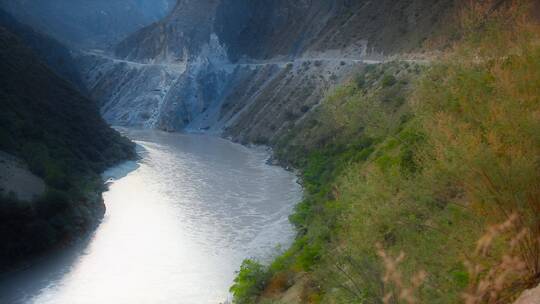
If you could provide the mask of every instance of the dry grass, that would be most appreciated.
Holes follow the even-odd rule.
[[[419,160],[424,166],[423,174],[435,181],[439,180],[447,182],[442,187],[459,189],[462,194],[455,198],[447,197],[443,200],[459,205],[482,220],[503,223],[490,226],[478,242],[476,250],[472,256],[465,254],[469,277],[469,286],[463,296],[465,304],[488,303],[509,303],[523,290],[539,283],[540,276],[540,136],[540,27],[530,19],[531,0],[487,0],[468,2],[459,17],[463,38],[440,64],[435,64],[415,92],[414,103],[416,113],[427,133],[427,148],[420,152]],[[393,285],[398,292],[385,295],[386,303],[395,303],[399,300],[414,304],[416,300],[412,295],[416,287],[414,279],[407,287],[397,268],[404,258],[403,253],[393,260],[379,248],[387,272],[384,281]]]
[[[478,241],[474,255],[464,262],[468,270],[469,276],[469,286],[463,294],[463,304],[500,304],[509,303],[514,300],[519,291],[531,286],[530,282],[535,282],[537,275],[536,270],[530,267],[523,257],[523,251],[527,241],[532,235],[528,229],[521,226],[518,214],[512,214],[505,222],[487,227],[485,232]],[[419,271],[407,281],[400,270],[400,265],[405,261],[405,254],[402,250],[395,258],[387,253],[380,244],[377,244],[377,252],[383,263],[385,273],[382,279],[385,285],[385,294],[381,301],[386,304],[404,303],[411,304],[421,303],[415,295],[419,291],[427,277],[426,271]]]
[[[427,273],[424,271],[420,271],[413,276],[408,282],[404,279],[399,269],[399,265],[404,261],[405,257],[404,252],[401,252],[397,257],[393,257],[386,252],[380,244],[377,245],[377,254],[382,258],[385,271],[383,281],[385,284],[385,289],[387,289],[383,298],[383,303],[386,304],[403,303],[412,304],[419,303],[415,295],[415,294],[427,277]]]
[[[290,279],[289,274],[285,272],[281,272],[276,274],[270,279],[270,280],[262,294],[263,299],[264,298],[271,298],[276,295],[281,293],[287,289],[289,286],[290,288],[290,282],[289,284]]]
[[[420,81],[411,85],[414,94],[411,103],[403,105],[411,116],[396,128],[393,124],[400,116],[395,106],[384,108],[364,92],[373,92],[378,80],[345,87],[339,90],[320,107],[322,114],[310,130],[299,132],[298,138],[313,138],[323,133],[331,139],[340,135],[354,139],[366,133],[377,139],[371,147],[321,153],[310,159],[307,177],[324,190],[300,209],[302,225],[309,219],[309,239],[324,240],[321,260],[313,261],[316,282],[321,284],[321,303],[380,303],[384,297],[384,303],[510,303],[517,294],[538,282],[540,265],[540,171],[540,50],[537,40],[540,32],[534,25],[528,24],[520,13],[527,4],[522,1],[475,1],[460,15],[463,37],[445,57],[431,65]],[[327,168],[344,168],[335,179],[326,179]],[[350,151],[366,157],[335,159]],[[489,227],[482,237],[483,227],[491,223],[502,223]],[[339,220],[334,231],[327,228]],[[336,210],[346,213],[335,218]],[[382,243],[376,250],[373,244]]]
[[[532,236],[529,230],[521,226],[518,214],[512,214],[505,222],[495,225],[489,227],[484,235],[479,239],[475,253],[475,257],[466,262],[470,277],[470,284],[468,289],[463,296],[465,304],[484,304],[509,303],[515,295],[515,291],[523,289],[523,284],[527,282],[527,278],[533,278],[536,274],[536,270],[531,268],[525,260],[524,248],[527,244],[526,240]],[[497,261],[489,262],[498,245],[503,247],[503,253]],[[498,240],[503,242],[501,244],[497,244]]]

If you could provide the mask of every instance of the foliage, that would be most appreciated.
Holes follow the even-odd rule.
[[[265,267],[256,261],[249,259],[243,260],[243,262],[234,281],[234,285],[230,288],[230,292],[234,295],[234,303],[239,304],[247,304],[254,303],[264,288],[268,280],[268,273]]]
[[[302,170],[306,195],[290,219],[300,232],[293,246],[276,261],[279,271],[269,270],[269,277],[284,271],[309,272],[319,303],[401,303],[457,303],[467,299],[472,303],[493,303],[506,302],[524,289],[538,283],[540,264],[540,216],[540,136],[540,28],[525,20],[526,1],[473,1],[460,17],[460,40],[451,51],[428,68],[410,66],[396,62],[366,67],[348,83],[338,88],[277,144],[276,154],[283,161]],[[503,231],[502,239],[491,243],[489,254],[472,255],[479,239],[484,245],[486,237],[481,235],[485,226],[509,221],[512,214],[519,214],[512,221],[512,231]],[[471,263],[496,272],[470,270]],[[486,294],[485,284],[496,287],[497,293]],[[407,253],[407,259],[392,260],[402,252]],[[420,286],[417,274],[421,268],[424,283]],[[388,272],[388,265],[398,265],[400,270]]]
[[[133,144],[105,124],[93,102],[84,97],[37,59],[31,51],[21,44],[19,39],[0,28],[0,42],[3,46],[0,50],[0,140],[0,151],[13,155],[25,162],[30,170],[45,181],[47,188],[46,194],[32,203],[19,202],[8,194],[0,193],[0,235],[3,245],[0,251],[0,271],[17,265],[17,263],[56,247],[65,245],[92,228],[105,211],[100,194],[104,189],[99,174],[106,168],[124,159],[134,157]]]
[[[383,77],[382,82],[383,87],[389,87],[393,86],[397,82],[396,78],[392,75],[391,75],[388,74]]]
[[[385,286],[389,286],[388,290],[384,296],[383,299],[384,304],[403,301],[404,303],[413,304],[417,303],[417,299],[415,295],[416,290],[422,285],[427,275],[423,270],[414,275],[410,282],[404,282],[402,275],[399,269],[399,265],[405,258],[405,254],[402,252],[395,258],[388,255],[382,247],[381,245],[378,245],[378,255],[383,259],[383,263],[385,267],[385,273],[383,279]]]
[[[409,93],[409,83],[414,74],[406,70],[408,66],[395,62],[377,66],[369,66],[364,69],[354,78],[355,82],[337,90],[315,112],[312,116],[289,135],[285,144],[278,147],[276,152],[280,158],[301,168],[306,195],[303,201],[297,205],[295,212],[289,219],[298,228],[299,236],[291,248],[273,262],[267,270],[269,277],[276,278],[288,272],[308,271],[317,273],[321,271],[321,264],[329,263],[329,257],[336,257],[337,261],[331,261],[336,265],[353,260],[332,252],[339,231],[343,229],[343,217],[349,208],[343,201],[341,190],[337,186],[338,180],[350,170],[351,165],[365,162],[376,152],[376,148],[387,135],[397,131],[407,119],[400,119],[405,113],[406,104],[398,102],[398,96]],[[396,82],[393,87],[383,87],[382,78],[385,73],[393,73],[403,81]],[[314,288],[305,294],[306,298],[323,300],[325,296]],[[411,156],[405,152],[403,159],[407,162],[407,171],[411,171],[413,166]],[[359,87],[357,81],[359,77],[365,79],[364,88]],[[417,139],[414,135],[408,134],[403,137],[412,141]],[[368,297],[369,291],[358,291],[363,298]],[[378,269],[373,269],[373,273],[379,274]],[[365,261],[360,262],[371,268]],[[322,277],[332,278],[322,273]],[[344,297],[348,302],[351,298]]]
[[[0,234],[3,244],[0,249],[1,269],[15,266],[23,260],[41,253],[67,244],[90,229],[104,213],[104,208],[100,196],[94,193],[100,193],[103,188],[99,179],[92,179],[86,187],[89,192],[84,194],[77,193],[73,190],[69,192],[49,188],[45,195],[33,202],[22,202],[13,197],[0,195],[0,202],[3,206],[0,210]]]
[[[515,291],[520,286],[515,284],[528,276],[527,263],[524,259],[520,247],[526,244],[526,240],[532,236],[529,230],[521,226],[518,214],[511,214],[506,221],[500,224],[496,224],[489,227],[484,235],[479,240],[474,255],[466,263],[470,280],[469,287],[464,294],[464,299],[466,304],[509,302],[513,299]],[[492,258],[492,257],[500,257],[500,261],[493,262]],[[494,251],[500,251],[503,247],[502,253]],[[507,238],[504,236],[512,236]]]

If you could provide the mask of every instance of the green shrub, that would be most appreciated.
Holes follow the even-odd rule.
[[[320,244],[316,243],[317,244],[306,244],[299,253],[298,257],[298,261],[299,265],[303,269],[307,271],[313,270],[313,268],[317,263],[320,259],[322,255],[322,248]]]
[[[360,89],[364,88],[365,84],[366,86],[366,81],[365,74],[361,73],[358,73],[354,79],[356,86]]]
[[[320,303],[379,303],[390,287],[383,282],[384,267],[377,255],[376,243],[393,257],[405,251],[407,258],[399,265],[403,281],[408,282],[421,269],[428,273],[427,283],[415,294],[419,303],[460,303],[465,289],[474,283],[462,260],[475,250],[478,239],[487,223],[500,223],[509,213],[518,212],[524,220],[520,227],[533,232],[532,244],[524,243],[520,256],[529,266],[526,275],[509,277],[507,296],[511,298],[528,284],[532,286],[538,284],[538,248],[540,156],[540,51],[537,27],[513,29],[507,26],[511,19],[501,18],[500,23],[482,22],[482,28],[475,27],[474,39],[467,41],[445,60],[426,67],[401,65],[404,71],[391,64],[373,65],[366,69],[366,81],[359,91],[355,79],[339,88],[289,134],[281,140],[277,152],[302,169],[306,195],[290,218],[300,232],[291,248],[276,261],[276,268],[282,271],[308,271],[312,286],[317,286]],[[479,263],[488,269],[497,262],[506,249],[502,247]],[[376,76],[382,75],[381,85],[377,87]]]
[[[383,89],[384,88],[391,87],[397,83],[397,79],[393,75],[387,74],[383,77],[382,82]]]
[[[39,217],[44,218],[50,218],[68,211],[71,206],[69,194],[65,192],[53,189],[49,189],[45,195],[36,202],[36,210]]]
[[[234,283],[230,290],[234,298],[232,303],[239,304],[253,304],[264,289],[268,280],[269,280],[270,276],[266,268],[255,260],[247,259],[243,261],[240,269],[237,273]]]

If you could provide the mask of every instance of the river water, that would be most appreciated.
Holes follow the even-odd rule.
[[[142,159],[137,162],[129,162],[108,171],[104,176],[116,179],[104,195],[107,212],[102,223],[87,243],[58,254],[29,269],[6,276],[0,280],[0,303],[61,304],[136,304],[140,303],[217,304],[229,299],[228,290],[243,259],[249,257],[267,259],[279,251],[279,245],[288,246],[293,238],[293,230],[287,219],[294,206],[301,198],[302,192],[293,174],[278,167],[265,165],[268,154],[265,150],[247,148],[216,137],[145,131],[126,130],[128,136],[138,144]]]

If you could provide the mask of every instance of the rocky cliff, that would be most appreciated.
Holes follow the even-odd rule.
[[[448,0],[353,1],[349,0],[330,1],[320,0],[287,1],[207,0],[180,0],[170,14],[164,19],[131,35],[117,46],[113,54],[86,54],[81,61],[88,85],[94,97],[101,101],[103,116],[112,124],[131,125],[170,130],[191,130],[212,132],[229,136],[238,141],[263,143],[273,140],[315,106],[328,89],[353,73],[359,65],[372,63],[394,54],[415,51],[427,39],[439,30],[454,1]]]
[[[326,57],[336,56],[357,58],[361,55],[406,52],[414,50],[425,40],[438,30],[438,26],[452,6],[454,1],[446,0],[398,0],[369,1],[363,0],[339,0],[335,1],[315,0],[290,1],[286,0],[204,0],[200,1],[180,0],[170,15],[164,20],[132,35],[116,48],[116,52],[119,56],[140,60],[149,60],[168,54],[176,59],[184,58],[187,52],[195,56],[204,44],[209,42],[212,34],[216,34],[220,42],[227,50],[228,57],[233,63],[241,59],[271,59],[280,56],[289,58],[321,56]]]

